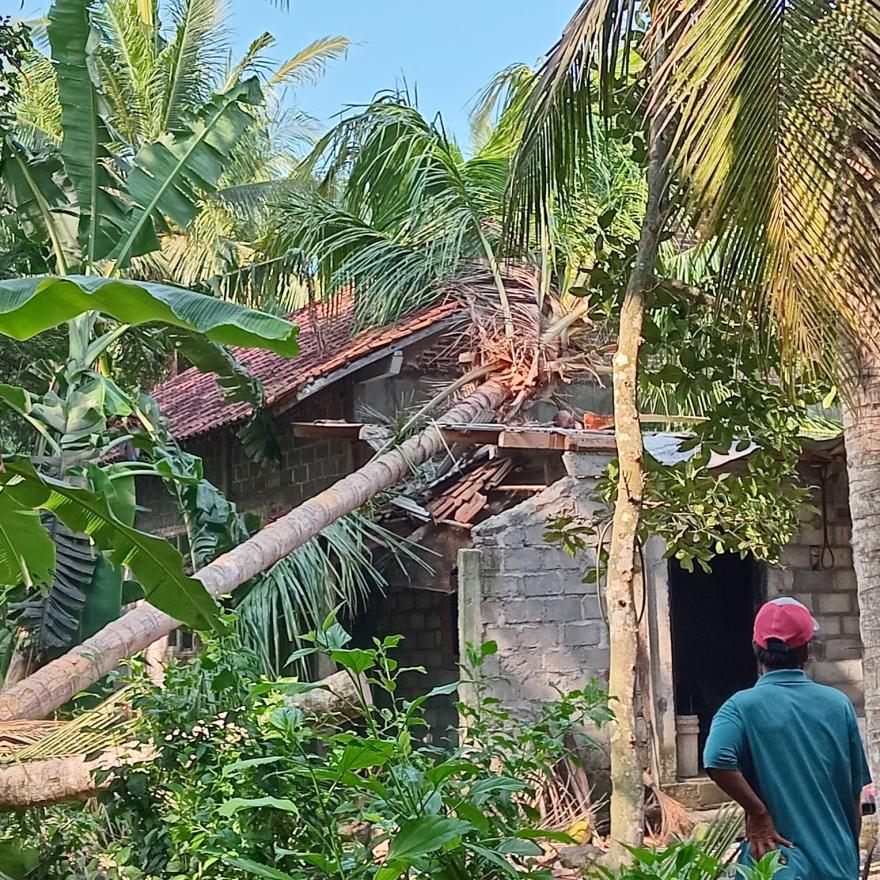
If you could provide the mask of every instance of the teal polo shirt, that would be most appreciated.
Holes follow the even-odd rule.
[[[855,802],[870,777],[853,706],[841,691],[814,683],[801,670],[779,670],[764,674],[753,688],[735,694],[722,707],[714,718],[703,756],[706,768],[741,771],[768,809],[780,835],[795,844],[795,850],[785,850],[787,867],[776,875],[775,880],[854,880],[858,877],[859,857]],[[749,863],[746,846],[743,851],[743,861]]]

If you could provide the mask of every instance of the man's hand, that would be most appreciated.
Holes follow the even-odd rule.
[[[759,861],[768,853],[774,851],[780,846],[793,848],[794,844],[782,837],[777,831],[770,813],[765,809],[756,813],[747,815],[746,828],[746,835],[750,845],[750,855],[755,862]]]
[[[741,772],[736,770],[708,768],[708,773],[718,786],[741,806],[747,814],[746,835],[750,845],[750,855],[757,862],[769,852],[775,851],[779,846],[793,848],[794,844],[779,835],[768,809],[751,787]]]

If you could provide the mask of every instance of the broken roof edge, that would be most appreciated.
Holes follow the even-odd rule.
[[[446,423],[440,430],[447,442],[466,441],[508,449],[523,449],[592,454],[614,454],[617,449],[614,430],[596,430],[537,424],[509,425],[502,423],[476,423],[461,425]],[[675,432],[643,432],[644,450],[663,465],[673,465],[692,458],[697,449],[682,450],[680,445],[694,435]],[[302,437],[328,437],[351,440],[364,439],[364,432],[368,429],[382,430],[381,426],[358,422],[325,420],[321,421],[293,423],[294,435]],[[841,437],[818,441],[804,440],[801,457],[837,458],[843,453],[843,442]],[[759,448],[752,442],[740,450],[738,443],[732,445],[726,453],[713,452],[707,466],[708,470],[717,470],[748,457]]]

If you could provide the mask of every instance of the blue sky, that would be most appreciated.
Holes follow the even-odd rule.
[[[427,116],[440,111],[448,128],[466,148],[468,137],[468,107],[495,73],[514,63],[534,64],[555,42],[578,5],[578,0],[362,0],[289,0],[289,10],[283,11],[269,0],[228,0],[233,47],[240,52],[260,33],[267,30],[279,39],[273,54],[281,61],[318,37],[343,35],[353,42],[348,59],[334,64],[320,83],[301,92],[299,106],[325,123],[347,105],[366,103],[378,91],[395,88],[405,82],[411,90],[417,90],[420,107]],[[19,4],[14,0],[0,0],[0,9],[27,18],[46,12],[47,0],[24,0],[23,9],[4,9]]]
[[[300,94],[299,105],[325,122],[346,105],[367,102],[377,91],[393,88],[405,79],[411,89],[417,88],[420,108],[428,116],[440,110],[448,127],[466,147],[468,130],[467,107],[496,72],[515,62],[534,63],[556,40],[577,6],[577,0],[370,0],[291,0],[288,12],[278,10],[267,0],[230,0],[235,43],[242,48],[265,29],[279,38],[276,53],[280,61],[319,36],[344,35],[354,43],[347,60],[333,65],[322,82]]]

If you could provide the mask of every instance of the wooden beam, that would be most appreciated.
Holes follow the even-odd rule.
[[[363,423],[337,422],[295,422],[291,425],[294,437],[301,438],[347,440],[358,440]]]
[[[616,449],[614,433],[605,431],[593,431],[581,429],[567,429],[548,426],[514,426],[480,424],[471,426],[462,425],[442,426],[440,430],[445,441],[449,444],[462,443],[470,445],[492,445],[508,449],[521,449],[613,453]],[[347,440],[360,440],[365,423],[338,421],[320,421],[316,422],[294,422],[291,426],[295,437]]]
[[[502,448],[513,449],[547,449],[564,451],[566,439],[563,435],[540,430],[526,430],[522,431],[512,430],[505,430],[500,433],[497,445]]]

